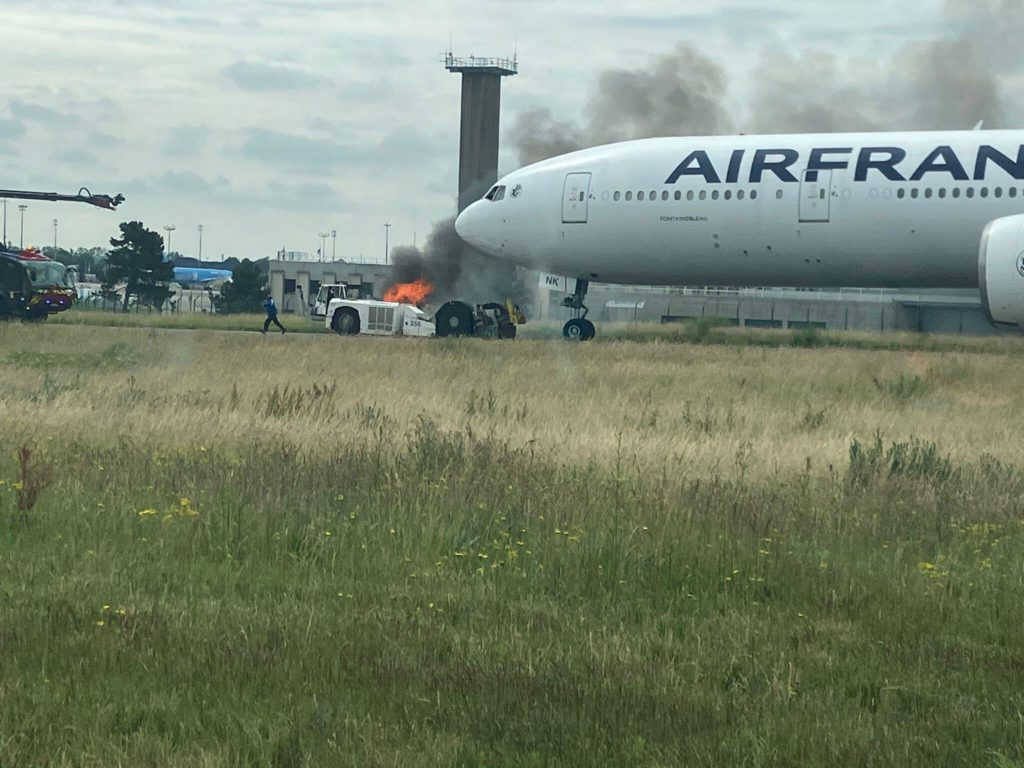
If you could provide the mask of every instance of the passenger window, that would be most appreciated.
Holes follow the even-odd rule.
[[[1003,191],[1001,187],[997,187],[994,191],[994,196],[997,198],[1002,198],[1003,195]]]
[[[966,197],[970,199],[974,197],[975,196],[975,192],[974,188],[968,188],[966,191]]]
[[[655,201],[657,197],[657,195],[656,191],[652,190],[650,193],[650,200]]]
[[[674,194],[674,198],[676,201],[680,201],[682,199],[682,195],[681,191],[677,190]]]
[[[640,201],[644,201],[645,197],[645,192],[641,191],[637,193],[637,200]]]
[[[706,190],[701,190],[699,194],[699,198],[703,201],[707,199],[707,194]]]
[[[897,198],[900,199],[904,199],[906,195],[906,190],[902,188],[900,188],[897,192]]]
[[[1016,198],[1017,196],[1017,190],[1018,189],[1010,187],[1008,191],[1008,196],[1011,198]]]
[[[627,201],[631,201],[633,196],[633,194],[630,190],[625,193],[625,200]]]
[[[719,191],[715,189],[712,193],[712,200],[718,200],[720,195]]]
[[[732,198],[732,194],[731,190],[726,190],[724,194],[725,201],[726,200],[731,200]]]
[[[736,194],[737,200],[743,200],[745,196],[745,192],[741,189],[742,190],[738,190]]]
[[[919,196],[919,189],[915,188],[911,190],[911,197],[916,200]]]
[[[947,195],[947,192],[945,188],[942,188],[938,190],[938,195],[940,199],[945,199]]]
[[[933,191],[930,187],[925,190],[925,198],[927,199],[931,199],[933,195]]]
[[[980,196],[983,198],[987,198],[989,194],[989,191],[987,187],[983,187],[980,191]]]
[[[784,190],[780,189],[776,191],[776,198],[781,200],[783,197],[783,191]],[[755,193],[752,193],[752,197],[753,195]]]
[[[689,201],[693,201],[694,199],[694,192],[693,190],[689,190],[688,192],[687,190],[687,200]]]
[[[952,197],[955,199],[959,199],[961,196],[961,192],[960,188],[954,188],[952,191]]]
[[[619,201],[621,197],[621,193],[618,191],[616,191],[613,196],[614,201]]]
[[[750,199],[752,200],[756,200],[758,196],[758,192],[756,190],[752,190],[750,193]],[[779,195],[780,200],[781,198],[781,189]]]
[[[662,196],[662,200],[666,202],[669,198],[669,192],[667,191],[663,191]]]

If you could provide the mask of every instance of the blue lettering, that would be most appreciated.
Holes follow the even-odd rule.
[[[954,180],[961,181],[968,181],[969,177],[961,162],[954,151],[950,146],[940,146],[935,149],[920,165],[910,178],[911,181],[921,181],[926,174],[933,173],[949,173]]]
[[[745,152],[745,150],[735,150],[732,154],[727,174],[726,182],[732,184],[738,182],[740,169]]]
[[[849,167],[849,160],[825,160],[823,156],[827,154],[845,154],[849,155],[853,152],[853,148],[827,148],[825,149],[813,149],[811,153],[807,169],[806,180],[810,182],[818,182],[818,171],[845,169]]]
[[[797,163],[800,154],[796,151],[789,149],[770,149],[766,150],[756,150],[750,174],[750,183],[761,183],[764,171],[771,171],[781,180],[785,182],[797,182],[797,178],[787,169]],[[777,157],[777,160],[768,160],[772,157]]]
[[[673,172],[667,180],[665,184],[676,184],[682,176],[703,176],[706,182],[717,184],[722,182],[719,176],[706,152],[699,150],[691,153]]]
[[[979,149],[974,175],[974,179],[980,181],[986,178],[987,165],[989,161],[993,162],[1016,180],[1024,180],[1024,145],[1019,148],[1017,160],[1015,161],[989,145],[981,145]]]
[[[866,181],[869,170],[878,170],[888,179],[892,181],[906,181],[905,177],[894,167],[906,158],[906,151],[897,147],[867,147],[860,150],[855,175],[855,181],[861,182]],[[883,159],[876,159],[874,155],[883,154],[887,156]]]

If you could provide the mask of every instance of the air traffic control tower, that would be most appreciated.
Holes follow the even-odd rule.
[[[517,75],[518,71],[517,60],[473,57],[458,58],[448,51],[444,58],[447,71],[462,74],[461,136],[460,140],[459,213],[480,197],[497,181],[499,141],[501,89],[501,78]]]

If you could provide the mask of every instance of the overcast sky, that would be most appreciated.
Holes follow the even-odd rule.
[[[429,3],[322,0],[2,0],[0,19],[6,45],[4,101],[0,101],[0,159],[5,170],[1,187],[65,192],[86,186],[96,193],[125,193],[127,201],[117,214],[74,205],[31,203],[25,216],[26,244],[51,244],[55,216],[61,246],[104,245],[121,220],[140,220],[155,230],[174,223],[171,248],[195,256],[198,224],[204,224],[203,251],[205,258],[272,256],[277,249],[316,251],[320,232],[337,229],[339,258],[382,260],[385,222],[391,222],[391,245],[421,241],[433,222],[452,214],[456,205],[459,79],[445,72],[439,58],[452,39],[456,55],[510,56],[518,45],[521,75],[504,82],[503,128],[525,110],[547,106],[559,119],[580,120],[599,71],[615,68],[638,69],[685,42],[720,64],[729,82],[723,98],[740,130],[759,64],[769,53],[821,51],[839,59],[841,69],[878,73],[878,61],[920,41],[951,34],[949,25],[975,23],[950,12],[951,0],[907,6],[902,0],[731,2],[711,0],[638,0],[616,4],[575,0],[435,0]],[[513,170],[519,158],[510,142],[503,143],[502,170]],[[17,209],[8,209],[8,238],[17,242]],[[1020,85],[1008,71],[999,82],[1012,95]]]

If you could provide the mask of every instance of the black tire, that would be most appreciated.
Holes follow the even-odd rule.
[[[5,296],[0,296],[0,321],[10,319],[13,314],[8,300]]]
[[[576,318],[568,321],[563,328],[563,335],[567,340],[576,342],[579,341],[586,341],[587,325],[587,321],[582,319]]]
[[[596,329],[593,323],[587,319],[583,319],[582,322],[584,326],[584,334],[583,341],[589,341],[594,339],[596,335]]]
[[[360,319],[357,311],[350,307],[342,307],[334,312],[331,323],[331,328],[336,332],[342,335],[357,335],[360,331]]]
[[[475,322],[473,310],[468,304],[456,301],[450,301],[443,305],[435,315],[436,335],[440,337],[450,337],[473,336],[475,332]]]
[[[499,323],[498,332],[498,338],[500,339],[511,340],[516,338],[517,332],[517,327],[509,321]]]

